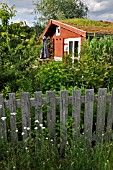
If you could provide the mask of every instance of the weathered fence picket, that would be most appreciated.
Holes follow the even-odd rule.
[[[73,91],[72,94],[72,111],[73,125],[72,124],[73,132],[73,136],[78,136],[80,132],[80,118],[81,104],[81,90],[75,90],[77,91]]]
[[[0,134],[1,138],[4,138],[2,139],[7,140],[7,133],[6,120],[5,110],[4,105],[4,101],[3,96],[4,95],[0,94]]]
[[[18,135],[17,131],[16,118],[16,113],[17,115],[16,110],[16,104],[15,93],[9,93],[9,102],[10,116],[10,129],[11,141],[13,142],[17,142],[18,141],[17,136],[18,138],[17,133]]]
[[[92,138],[92,133],[93,119],[93,111],[94,97],[94,91],[92,88],[91,90],[89,89],[87,91],[86,89],[85,104],[84,121],[84,134],[86,138],[87,142],[87,143],[90,147],[91,144]]]
[[[21,105],[22,119],[22,129],[23,139],[25,139],[30,136],[31,125],[31,121],[30,108],[30,102],[29,93],[27,92],[23,92],[25,93],[21,93],[20,97],[21,97],[20,101],[21,99]]]
[[[111,100],[109,104],[109,108],[107,120],[106,134],[106,137],[109,141],[110,140],[112,135],[112,131],[113,117],[113,90],[112,88],[111,96]]]
[[[105,123],[105,119],[106,105],[106,101],[107,89],[105,88],[101,89],[101,87],[98,92],[98,99],[97,112],[97,116],[96,131],[96,140],[99,141],[102,139],[102,135],[104,134]]]
[[[53,139],[55,136],[55,125],[56,121],[55,123],[56,119],[56,110],[55,95],[55,91],[49,91],[51,92],[47,92],[47,106],[48,104],[47,109],[47,118],[48,128],[50,135],[50,139]]]
[[[81,96],[81,90],[76,90],[72,91],[72,96],[68,96],[68,91],[65,90],[60,92],[60,97],[55,97],[55,91],[48,91],[45,98],[42,97],[42,92],[34,92],[34,98],[30,98],[30,93],[26,92],[20,94],[20,99],[16,99],[15,94],[10,92],[9,96],[9,100],[4,100],[2,94],[0,94],[0,136],[6,140],[8,139],[12,142],[16,142],[20,139],[22,139],[18,137],[18,121],[17,116],[18,112],[17,109],[20,108],[19,114],[21,115],[22,121],[22,136],[24,140],[31,136],[30,131],[38,128],[37,133],[41,133],[40,123],[44,125],[42,126],[47,126],[50,135],[49,137],[54,140],[56,137],[56,120],[59,119],[60,124],[60,130],[58,133],[58,141],[60,138],[60,152],[62,153],[64,147],[67,142],[68,137],[67,122],[69,116],[72,116],[72,124],[70,124],[70,128],[72,125],[72,131],[73,140],[82,135],[81,132],[84,132],[84,136],[86,140],[89,147],[94,139],[96,141],[101,141],[104,133],[105,140],[107,138],[108,140],[112,139],[113,123],[113,88],[111,94],[107,95],[107,88],[100,88],[98,91],[98,95],[94,95],[94,89],[87,89],[85,96]],[[82,122],[84,128],[81,131],[81,118]],[[9,137],[9,133],[8,129],[10,129],[10,139]],[[48,108],[44,111],[44,106]],[[58,108],[61,109],[57,112]],[[81,107],[83,103],[84,107]],[[31,114],[33,110],[33,116]],[[5,125],[7,121],[7,126]],[[32,121],[32,126],[30,125]],[[58,105],[60,106],[57,108],[57,106]],[[33,106],[33,109],[30,108]],[[47,120],[44,119],[47,118]],[[33,117],[34,114],[34,119]],[[6,127],[9,126],[11,127]],[[20,136],[20,131],[19,134]]]
[[[39,121],[39,123],[43,124],[42,123],[42,92],[36,92],[34,93],[35,97],[35,119]]]
[[[61,139],[60,148],[60,153],[62,153],[62,151],[66,143],[67,137],[67,131],[66,126],[68,111],[68,91],[61,91],[60,94],[60,117],[61,129],[60,130],[61,134],[60,138],[61,136],[60,141]]]

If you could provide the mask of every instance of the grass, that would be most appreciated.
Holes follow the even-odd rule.
[[[67,141],[64,152],[62,156],[59,153],[59,149],[56,144],[54,140],[50,140],[47,138],[45,138],[41,135],[40,137],[27,139],[20,143],[13,144],[5,142],[3,142],[1,138],[0,145],[0,170],[14,170],[12,169],[21,170],[60,170],[112,170],[113,168],[113,142],[106,143],[102,142],[103,143],[97,144],[91,148],[87,148],[85,141],[83,136],[82,136],[78,139],[76,139],[76,142],[71,141],[70,144]]]
[[[70,19],[60,20],[60,21],[66,24],[68,24],[72,26],[76,27],[90,33],[90,32],[99,33],[113,34],[113,22],[103,21],[96,21],[88,19],[78,18],[72,18],[74,19]]]

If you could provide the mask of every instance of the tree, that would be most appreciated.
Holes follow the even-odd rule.
[[[15,8],[14,4],[12,7],[10,7],[5,3],[0,2],[0,7],[1,5],[0,10],[0,18],[2,22],[2,26],[7,26],[9,24],[9,20],[13,17],[15,16],[16,10],[14,10],[14,6]]]
[[[36,59],[39,55],[41,50],[41,46],[39,43],[37,46],[36,41],[37,41],[36,30],[32,27],[27,26],[25,22],[15,23],[13,23],[9,24],[9,20],[14,16],[15,12],[14,7],[10,7],[6,4],[1,2],[0,7],[0,18],[2,22],[0,26],[0,84],[0,94],[1,92],[6,96],[8,92],[16,92],[20,90],[26,91],[26,87],[28,91],[32,91],[33,87],[32,84],[35,84],[33,83],[34,71],[33,66],[35,65]]]
[[[35,7],[35,12],[37,12],[38,13],[40,17],[38,18],[42,21],[47,21],[51,19],[59,20],[60,19],[78,18],[82,18],[87,17],[88,8],[87,5],[86,5],[80,0],[36,0],[38,1],[34,3]]]

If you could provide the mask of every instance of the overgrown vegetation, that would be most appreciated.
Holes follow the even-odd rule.
[[[108,143],[104,143],[98,144],[92,148],[87,148],[85,141],[83,136],[74,142],[73,140],[71,144],[67,142],[64,153],[62,156],[59,153],[59,149],[58,149],[54,140],[49,140],[48,136],[44,138],[44,136],[42,135],[35,138],[28,139],[20,143],[13,144],[5,142],[4,143],[2,139],[0,139],[0,169],[6,169],[10,170],[14,169],[21,170],[19,169],[27,170],[25,169],[32,170],[30,169],[37,170],[35,169],[44,170],[48,169],[50,170],[54,170],[52,169],[59,170],[57,169],[64,170],[69,170],[67,169],[74,170],[74,169],[78,170],[82,169],[83,170],[89,170],[93,169],[100,170],[105,170],[107,169],[112,170],[113,166],[113,144],[112,142]],[[36,128],[35,126],[35,130],[36,132]]]
[[[102,33],[103,35],[106,34],[113,34],[113,24],[112,22],[104,21],[99,20],[101,21],[96,21],[88,19],[80,18],[73,18],[71,19],[65,19],[59,20],[62,22],[75,27],[79,29],[83,30],[89,33],[94,33],[95,35],[95,33],[99,34]]]
[[[99,39],[95,37],[90,41],[89,39],[84,43],[81,54],[82,58],[77,62],[73,65],[70,56],[64,56],[63,62],[59,62],[51,61],[41,64],[37,62],[36,58],[39,57],[42,46],[40,39],[36,38],[36,33],[34,29],[29,27],[24,23],[14,24],[9,24],[9,19],[13,17],[15,13],[14,7],[9,8],[6,4],[1,4],[0,13],[0,17],[2,21],[0,28],[1,33],[0,36],[0,83],[0,93],[3,93],[6,99],[9,92],[15,92],[18,98],[20,92],[28,91],[32,96],[35,91],[42,91],[44,95],[46,91],[51,90],[56,90],[58,95],[60,90],[68,89],[69,95],[72,95],[72,90],[80,89],[84,92],[86,88],[94,88],[96,94],[99,87],[107,87],[109,92],[111,91],[113,82],[113,42],[112,37],[103,37]],[[68,169],[72,170],[77,169],[83,169],[111,170],[113,169],[113,165],[112,161],[113,157],[113,146],[112,142],[108,143],[104,143],[98,144],[89,149],[86,146],[83,135],[78,140],[74,141],[69,137],[69,143],[67,142],[64,153],[61,157],[59,153],[59,148],[56,144],[55,140],[50,141],[46,131],[40,136],[35,135],[37,128],[36,126],[32,132],[32,138],[22,142],[12,145],[12,143],[4,143],[2,137],[0,140],[0,169],[6,169],[10,170],[15,169],[50,169]],[[21,122],[20,117],[17,117],[18,121],[18,127],[20,127]],[[6,116],[9,118],[8,111]],[[70,125],[68,129],[70,131]],[[71,117],[68,118],[71,120]]]

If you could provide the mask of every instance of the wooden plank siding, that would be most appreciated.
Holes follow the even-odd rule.
[[[31,132],[34,128],[36,124],[37,119],[38,123],[44,125],[42,126],[47,126],[49,134],[49,138],[53,140],[56,138],[56,118],[58,115],[56,108],[58,104],[60,109],[59,111],[60,133],[60,146],[62,151],[67,141],[67,130],[66,125],[68,116],[71,116],[73,121],[72,126],[72,132],[73,140],[76,140],[76,136],[83,135],[86,139],[89,147],[92,141],[101,141],[103,134],[107,140],[112,139],[113,109],[113,91],[112,89],[111,94],[107,95],[107,88],[100,88],[98,91],[98,95],[94,95],[94,89],[87,89],[85,96],[81,96],[81,90],[76,90],[72,91],[72,96],[68,96],[68,91],[66,90],[60,92],[60,96],[58,97],[55,96],[55,91],[48,91],[46,94],[46,98],[42,97],[42,92],[34,92],[34,98],[30,98],[30,93],[26,92],[20,94],[20,99],[16,99],[15,94],[10,92],[9,96],[9,100],[4,100],[2,94],[0,94],[0,136],[6,140],[8,135],[8,128],[10,128],[10,132],[11,142],[17,142],[19,139],[17,131],[18,127],[17,113],[18,115],[17,109],[20,108],[22,123],[21,121],[22,126],[21,128],[23,133],[20,139],[26,139],[31,136]],[[83,128],[81,132],[81,110],[83,115]],[[94,121],[94,115],[96,118],[95,129],[93,129]],[[45,113],[43,109],[44,104],[47,108]],[[9,114],[7,118],[6,110],[9,109]],[[31,107],[35,108],[34,109],[34,113],[31,112]],[[9,121],[9,127],[7,127],[5,123]],[[81,105],[84,104],[84,109],[83,111]],[[94,107],[94,103],[96,103],[98,107]],[[44,114],[46,114],[46,120],[44,120]],[[32,119],[32,113],[35,116]],[[67,108],[71,107],[71,111],[72,112]],[[109,103],[109,106],[106,104]]]

